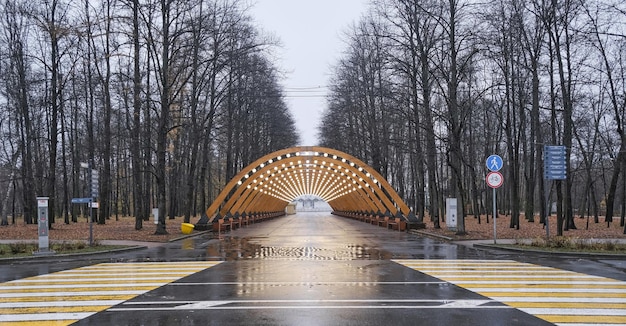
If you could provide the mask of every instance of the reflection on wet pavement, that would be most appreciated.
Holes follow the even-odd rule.
[[[205,249],[207,258],[222,259],[229,261],[251,259],[278,260],[382,260],[406,258],[457,258],[459,250],[465,249],[408,233],[394,231],[360,222],[322,213],[304,213],[293,216],[287,216],[236,230],[216,239],[210,234],[195,238],[193,244],[184,242],[181,248]]]
[[[188,238],[181,240],[181,249],[188,250],[196,249],[195,248],[195,241],[191,238]]]
[[[254,239],[242,238],[229,238],[224,240],[220,243],[211,245],[207,249],[209,256],[221,256],[228,260],[251,259],[274,259],[297,260],[339,260],[372,259],[376,260],[385,259],[390,259],[394,256],[387,251],[360,245],[349,244],[334,248],[303,246],[294,247],[288,246],[264,246],[258,243],[255,243]]]

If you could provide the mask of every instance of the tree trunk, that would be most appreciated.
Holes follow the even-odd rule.
[[[162,36],[162,49],[161,58],[162,62],[160,78],[161,78],[161,96],[160,113],[157,130],[156,170],[157,204],[159,212],[159,216],[155,234],[167,234],[166,225],[167,184],[166,179],[167,175],[166,168],[167,143],[170,103],[170,97],[171,87],[169,66],[170,44],[169,26],[170,26],[170,0],[161,0],[162,21],[163,25]]]
[[[139,28],[139,0],[132,0],[133,22],[133,30],[132,34],[133,42],[133,121],[131,133],[131,153],[133,181],[132,185],[133,189],[133,210],[135,217],[135,230],[141,230],[143,227],[143,221],[147,216],[146,210],[142,199],[145,192],[143,188],[144,182],[142,178],[142,169],[140,140],[141,138],[141,86],[140,55]]]

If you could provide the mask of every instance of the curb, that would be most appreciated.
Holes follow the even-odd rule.
[[[447,241],[453,241],[454,239],[449,237],[437,234],[431,233],[425,231],[417,230],[411,230],[408,232],[413,234],[420,235],[421,235],[429,237]]]
[[[213,231],[209,230],[206,230],[204,231],[200,231],[196,233],[192,233],[168,240],[168,243],[170,243],[193,237],[205,234]]]
[[[28,256],[0,258],[0,263],[4,262],[19,261],[30,261],[45,258],[50,258],[57,259],[55,258],[73,257],[88,256],[100,254],[112,253],[116,253],[136,250],[145,249],[149,247],[143,246],[131,246],[129,247],[98,251],[82,253],[76,253],[58,254],[35,256],[37,255]]]
[[[148,246],[137,245],[135,246],[130,246],[122,248],[105,250],[89,252],[77,253],[58,254],[35,256],[37,255],[30,256],[10,257],[4,258],[0,258],[0,263],[6,262],[19,261],[29,261],[40,260],[43,258],[51,258],[55,259],[57,258],[72,257],[89,256],[101,254],[114,253],[119,253],[123,252],[136,250],[147,249]],[[162,244],[171,243],[193,237],[205,234],[211,232],[210,229],[206,231],[201,231],[197,233],[193,233],[175,238],[162,243]]]
[[[535,249],[526,249],[503,246],[495,244],[473,244],[473,248],[482,249],[493,250],[493,249],[506,251],[526,253],[541,254],[549,255],[570,256],[589,258],[621,259],[626,259],[626,254],[596,253],[580,252],[558,251],[551,251]]]

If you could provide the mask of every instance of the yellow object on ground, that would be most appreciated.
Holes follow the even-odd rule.
[[[193,231],[194,227],[194,225],[190,223],[182,223],[181,226],[181,230],[183,234],[189,234]]]

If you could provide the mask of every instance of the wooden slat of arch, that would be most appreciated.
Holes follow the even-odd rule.
[[[246,192],[247,184],[244,188],[244,182],[237,188],[239,181],[244,180],[244,175],[252,173],[253,169],[260,170],[250,176],[247,180],[258,174],[262,170],[266,172],[270,169],[264,168],[269,165],[273,168],[276,164],[267,164],[271,158],[280,165],[284,162],[296,162],[305,158],[321,160],[335,160],[345,169],[359,177],[355,179],[362,188],[347,195],[351,199],[350,204],[343,204],[335,199],[329,201],[338,205],[352,209],[376,208],[382,211],[386,209],[393,213],[398,208],[406,217],[411,211],[388,183],[380,174],[362,162],[349,154],[331,149],[319,147],[294,147],[272,153],[260,158],[238,173],[226,186],[207,210],[207,214],[212,220],[219,207],[224,207],[220,212],[230,212],[235,209],[235,204],[240,197],[245,198],[243,203],[237,203],[236,208],[240,210],[252,203],[259,196],[254,196],[245,202],[252,194],[254,190]],[[296,152],[301,153],[311,152],[326,153],[328,156],[295,156]],[[367,182],[373,188],[365,187],[365,181],[360,183],[359,178],[364,180],[376,179],[379,183]],[[273,209],[288,204],[278,199],[279,204],[274,201]],[[358,170],[357,166],[368,172],[372,177],[368,178],[363,172]],[[222,202],[235,190],[226,204]],[[291,192],[299,191],[295,187],[291,187]],[[287,154],[294,155],[286,159]],[[348,162],[352,162],[356,166],[351,166]],[[261,195],[273,198],[275,197],[263,194]],[[262,163],[265,167],[259,169]],[[339,159],[346,159],[345,163]],[[276,160],[280,156],[282,160]],[[336,160],[331,156],[337,156]]]
[[[258,183],[253,183],[258,178],[255,176],[266,175],[269,177],[269,173],[274,171],[274,167],[282,166],[283,164],[287,165],[292,162],[297,162],[298,157],[293,157],[274,162],[265,166],[249,177],[243,182],[225,205],[221,209],[220,214],[224,217],[229,211],[232,215],[236,212],[242,212],[239,203],[249,197],[251,193],[255,192],[254,187],[263,187]],[[377,209],[383,211],[386,209],[390,210],[393,204],[385,197],[376,196],[373,190],[366,186],[365,179],[362,181],[352,176],[346,176],[346,179],[354,181],[357,185],[361,187],[358,191],[368,192],[370,196],[367,196]],[[329,170],[320,166],[312,166],[305,168],[313,171],[319,171],[326,172]],[[335,166],[332,178],[343,180],[339,173],[346,171],[344,170],[339,171]],[[356,174],[362,179],[367,178],[365,174],[359,171],[349,171]],[[292,174],[296,174],[305,169],[297,167],[294,169],[289,169]],[[292,187],[291,190],[294,191],[302,192],[302,189],[297,189]],[[269,180],[265,180],[266,184],[277,176],[269,178]],[[349,186],[356,188],[351,182]],[[278,170],[278,173],[287,170]],[[371,205],[363,203],[371,208]],[[342,169],[347,167],[342,165]],[[377,198],[375,200],[370,198]],[[287,202],[285,206],[289,203]]]

